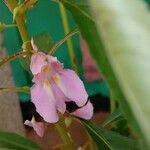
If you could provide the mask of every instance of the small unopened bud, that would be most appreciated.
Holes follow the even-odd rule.
[[[68,128],[71,124],[72,122],[72,119],[67,117],[65,119],[65,123]]]

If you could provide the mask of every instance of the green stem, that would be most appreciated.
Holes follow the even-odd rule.
[[[16,23],[18,27],[18,29],[20,33],[23,43],[30,41],[30,38],[28,34],[25,22],[24,17],[23,15],[19,15],[17,16],[16,17]]]
[[[95,150],[95,145],[92,138],[91,137],[86,129],[85,130],[85,131],[87,135],[89,142],[88,146],[89,144],[89,150]],[[75,120],[81,124],[84,129],[84,127],[82,123],[79,119],[75,118],[73,119]]]
[[[78,69],[76,64],[77,60],[76,62],[75,52],[71,38],[67,40],[67,45],[69,52],[71,62],[72,66],[72,67],[76,72],[77,73],[78,73]],[[61,14],[63,24],[64,28],[65,35],[66,33],[67,35],[70,31],[68,19],[66,11],[63,5],[59,2],[59,7]]]
[[[8,56],[0,60],[0,68],[4,65],[10,62],[19,57],[27,55],[27,52],[22,51],[18,51],[20,52],[17,52],[14,54],[10,56]]]
[[[95,150],[95,146],[93,141],[91,137],[87,131],[86,131],[89,141],[89,150]]]
[[[50,55],[53,55],[56,50],[66,41],[71,37],[77,33],[79,33],[78,29],[76,29],[70,32],[62,39],[53,46],[49,52]]]
[[[66,126],[64,120],[60,120],[59,122],[55,124],[55,126],[60,135],[62,140],[63,140],[64,146],[64,150],[68,149],[69,150],[74,150],[74,147],[73,142],[70,136]]]
[[[18,5],[16,0],[3,0],[3,1],[12,13],[13,12],[14,8],[18,6],[16,5]]]
[[[18,26],[15,24],[7,24],[6,23],[5,28],[13,28]]]
[[[116,101],[114,99],[112,92],[110,92],[110,112],[113,113],[116,109]]]
[[[25,14],[22,14],[18,13],[15,18],[18,29],[22,39],[23,43],[26,43],[25,50],[29,53],[31,52],[32,48],[30,41],[29,43],[30,39],[27,29],[24,17],[25,17]],[[17,7],[18,7],[17,1],[15,0],[4,0],[5,3],[13,14],[14,9]]]
[[[26,93],[30,93],[30,87],[9,87],[5,88],[0,88],[0,93],[3,92],[17,92]]]

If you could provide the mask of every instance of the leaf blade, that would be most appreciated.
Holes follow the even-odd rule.
[[[14,149],[17,150],[41,150],[41,148],[39,146],[27,139],[26,139],[23,137],[14,133],[2,132],[0,132],[0,147],[6,148],[14,150]]]
[[[86,7],[82,8],[82,6],[79,0],[58,0],[63,3],[66,8],[71,12],[81,32],[83,37],[85,38],[89,45],[91,54],[95,59],[98,65],[99,70],[101,71],[105,78],[105,79],[114,95],[116,100],[120,103],[124,113],[130,124],[132,128],[132,129],[143,140],[144,146],[145,149],[149,149],[150,145],[150,141],[149,135],[150,137],[149,127],[148,129],[149,124],[147,121],[149,117],[148,116],[150,113],[143,115],[145,113],[144,109],[142,110],[142,114],[139,108],[143,106],[142,101],[139,102],[134,99],[134,104],[132,102],[132,98],[128,99],[129,97],[124,89],[123,85],[125,85],[126,81],[128,84],[129,82],[124,80],[123,84],[120,84],[120,82],[118,82],[118,71],[114,70],[114,66],[112,66],[112,62],[109,56],[113,53],[112,52],[107,50],[108,49],[107,45],[104,41],[104,37],[100,34],[102,33],[97,30],[96,22],[100,21],[105,22],[106,22],[104,27],[103,25],[105,32],[108,36],[109,38],[109,34],[115,35],[116,30],[120,30],[124,33],[124,29],[122,29],[118,26],[113,30],[109,30],[109,23],[113,24],[113,23],[118,23],[118,19],[116,22],[113,22],[113,18],[112,14],[114,14],[114,17],[118,18],[118,15],[126,14],[127,13],[123,13],[115,12],[115,14],[109,9],[115,9],[115,7],[113,8],[112,8],[114,3],[109,3],[108,0],[103,0],[99,1],[97,0],[91,1],[91,5],[87,5],[87,10],[92,6],[94,7],[97,6],[97,9],[92,8],[95,10],[101,10],[94,15],[100,18],[94,19],[89,19],[91,16],[91,12],[89,11],[85,11]],[[116,9],[117,7],[122,7],[128,3],[128,7],[120,9],[124,11],[124,12],[128,12],[128,8],[133,11],[134,10],[138,10],[138,7],[144,11],[142,13],[142,10],[140,15],[139,11],[137,11],[131,12],[139,15],[136,16],[142,16],[145,11],[142,3],[144,3],[145,2],[138,0],[137,2],[136,0],[132,1],[122,1],[117,0],[115,3],[119,2],[123,4],[116,5]],[[144,26],[147,30],[149,27],[149,18],[144,20],[145,16],[139,18],[144,21],[145,25]],[[117,42],[122,44],[124,42],[122,36],[119,35],[117,39],[118,40]],[[117,58],[115,58],[112,54],[111,58],[117,63]],[[99,15],[105,11],[109,11],[108,12],[107,16],[104,12],[103,16]],[[78,6],[85,13],[80,13],[82,12],[77,10]],[[82,3],[84,3],[88,4],[88,0],[83,0]],[[123,65],[122,68],[121,73],[125,72],[127,75],[127,71],[123,70]],[[142,118],[142,115],[143,117],[147,116],[147,120]],[[105,4],[106,8],[100,8]],[[128,19],[125,17],[119,17],[122,19]],[[139,119],[138,115],[139,111],[141,114]],[[148,108],[149,104],[149,103],[145,104]],[[140,99],[137,97],[138,100],[143,99],[142,96]],[[131,91],[128,91],[128,95],[130,93],[131,95]],[[138,22],[137,26],[142,23]],[[135,106],[136,103],[136,107],[138,105],[138,108],[133,106]],[[127,16],[130,16],[129,12]],[[147,100],[144,102],[148,102],[148,98]],[[147,109],[147,112],[149,112],[149,109]],[[110,39],[113,41],[112,39],[116,39],[114,38]],[[143,91],[142,88],[140,92]],[[110,44],[113,45],[113,42]],[[148,15],[147,13],[146,11],[146,15]],[[147,39],[149,39],[148,37],[147,35]],[[132,45],[130,45],[131,47],[132,49]],[[150,96],[146,96],[149,98]],[[125,22],[128,23],[128,21]],[[147,33],[149,33],[148,30]],[[145,39],[144,36],[143,39]],[[128,67],[131,68],[131,66]],[[144,125],[143,123],[144,120]]]
[[[104,124],[103,122],[103,126],[106,126],[118,121],[119,121],[123,119],[124,121],[125,117],[124,119],[122,112],[120,108],[116,109],[107,119],[108,120],[105,120]]]
[[[38,34],[33,37],[34,42],[38,49],[43,52],[48,53],[53,46],[54,45],[54,41],[53,40],[47,32],[43,32]]]
[[[93,139],[96,144],[97,144],[98,149],[113,150],[138,150],[138,146],[136,141],[123,136],[119,134],[109,130],[102,128],[102,127],[95,124],[89,121],[85,120],[81,120],[82,123],[85,127]]]

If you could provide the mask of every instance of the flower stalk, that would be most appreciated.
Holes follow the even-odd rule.
[[[58,48],[65,42],[74,35],[80,32],[78,31],[80,30],[76,29],[70,32],[62,39],[53,46],[49,52],[50,55],[53,55]]]
[[[15,24],[5,24],[5,28],[13,28],[18,26]]]
[[[15,24],[9,24],[1,23],[0,21],[0,32],[7,28],[11,28],[16,27],[18,26]]]
[[[27,52],[23,51],[18,51],[20,52],[17,52],[10,56],[8,56],[0,60],[0,68],[4,65],[10,62],[19,57],[22,57],[27,55]]]
[[[113,113],[116,109],[116,101],[115,100],[112,92],[110,92],[110,112]]]
[[[67,41],[67,45],[69,52],[71,63],[73,70],[75,70],[76,73],[78,73],[78,69],[76,64],[77,60],[76,62],[75,52],[71,38],[70,37]],[[66,11],[63,5],[59,2],[58,2],[61,15],[64,29],[65,34],[67,34],[71,31],[70,30],[67,14]]]
[[[75,150],[73,143],[73,142],[69,133],[65,124],[64,120],[61,120],[55,124],[55,126],[58,132],[59,133],[62,140],[64,144],[63,148],[64,146],[64,148],[61,149],[66,150],[66,148],[70,150]]]
[[[12,13],[13,13],[14,17],[15,20],[19,31],[20,35],[22,39],[23,43],[27,43],[25,49],[29,54],[30,54],[30,53],[32,49],[32,48],[30,41],[29,43],[30,39],[27,29],[25,21],[25,11],[24,13],[20,13],[19,10],[18,10],[16,14],[15,15],[15,10],[18,9],[21,9],[21,7],[19,8],[18,4],[16,0],[4,0],[5,3]]]

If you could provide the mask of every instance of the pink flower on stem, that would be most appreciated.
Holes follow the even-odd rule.
[[[33,80],[34,84],[31,89],[31,94],[32,102],[35,104],[37,111],[43,118],[46,122],[53,123],[57,122],[59,118],[58,116],[58,112],[62,113],[61,114],[65,113],[66,109],[66,103],[64,102],[74,101],[80,108],[73,113],[75,115],[82,118],[89,119],[92,117],[93,113],[93,107],[91,103],[89,101],[87,104],[88,95],[84,87],[83,83],[74,71],[68,69],[64,69],[64,68],[63,64],[58,61],[56,57],[51,56],[44,53],[35,51],[36,52],[32,55],[31,60],[30,68],[34,76]]]
[[[90,53],[89,48],[85,40],[81,37],[80,39],[80,43],[82,52],[83,60],[83,65],[85,78],[89,81],[94,81],[103,79],[101,74],[99,73],[96,63],[92,57],[91,57]]]
[[[37,134],[38,135],[41,137],[43,137],[45,128],[44,127],[44,123],[42,122],[36,122],[35,118],[33,116],[31,121],[27,120],[26,120],[24,124],[28,126],[33,127],[33,128]]]

